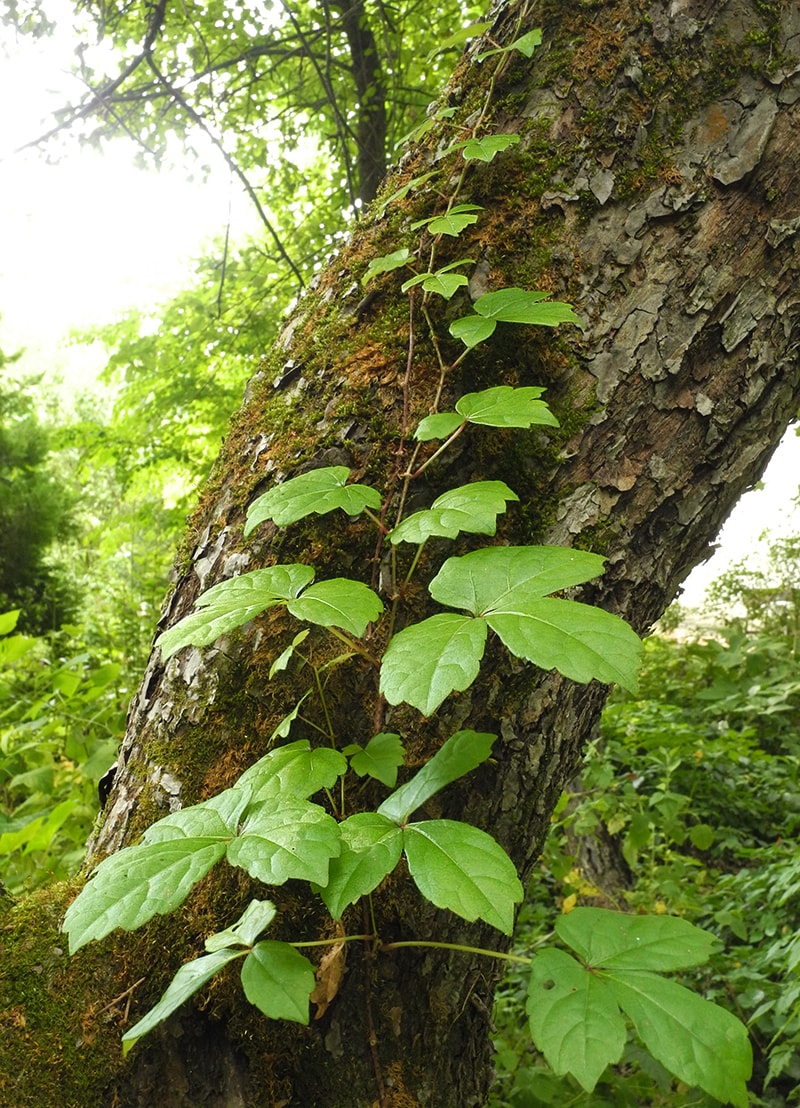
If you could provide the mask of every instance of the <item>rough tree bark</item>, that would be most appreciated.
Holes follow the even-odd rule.
[[[698,563],[739,495],[758,478],[800,400],[796,181],[800,172],[800,8],[764,0],[544,0],[500,10],[491,33],[496,43],[540,24],[545,43],[530,62],[517,54],[495,89],[487,130],[520,133],[520,145],[469,173],[462,199],[485,206],[478,223],[453,249],[477,259],[469,293],[510,285],[543,288],[574,303],[587,327],[545,334],[506,326],[445,385],[444,409],[467,389],[498,383],[542,384],[563,428],[555,434],[473,435],[414,491],[424,505],[446,488],[476,478],[504,478],[524,501],[505,526],[501,541],[576,544],[607,556],[607,572],[580,597],[616,611],[645,634]],[[289,1105],[465,1108],[483,1103],[490,1080],[489,1015],[494,978],[483,961],[425,951],[374,957],[353,945],[341,991],[325,1015],[308,1029],[268,1023],[242,1000],[236,980],[220,983],[139,1046],[123,1067],[111,1052],[92,1054],[155,1000],[181,959],[200,951],[202,936],[234,920],[253,891],[244,880],[227,877],[204,882],[177,917],[66,960],[51,931],[36,957],[66,1010],[70,1033],[39,1027],[21,969],[0,996],[20,1017],[9,1030],[41,1059],[66,1058],[58,1103],[87,1105]],[[241,529],[247,503],[270,482],[314,465],[345,463],[385,490],[401,467],[404,404],[412,422],[428,412],[439,371],[419,317],[408,394],[404,394],[410,313],[396,273],[380,279],[368,304],[358,283],[369,260],[408,241],[407,223],[440,210],[453,163],[435,156],[480,105],[492,65],[478,62],[479,45],[460,63],[444,97],[458,113],[413,148],[389,190],[426,171],[436,175],[386,212],[367,218],[296,310],[252,383],[190,528],[161,626],[187,614],[200,591],[248,567],[304,559],[325,575],[373,573],[374,534],[358,523],[350,534],[329,516],[279,532],[266,526],[245,543]],[[130,841],[162,813],[217,792],[263,752],[273,728],[297,700],[291,677],[267,683],[265,670],[295,632],[288,618],[268,614],[211,649],[183,651],[165,666],[154,652],[132,706],[116,784],[90,849],[92,861]],[[497,650],[470,691],[450,698],[434,721],[406,708],[383,713],[380,725],[403,733],[420,761],[460,726],[498,732],[494,763],[442,794],[441,811],[492,829],[528,878],[563,784],[573,772],[607,692],[525,667]],[[497,943],[499,938],[429,907],[399,875],[374,900],[382,937]],[[332,694],[337,728],[350,739],[369,738],[377,711],[373,677],[355,665]],[[330,935],[324,911],[299,888],[276,890],[284,938]],[[41,1105],[45,1080],[30,1063],[12,1103]],[[77,1072],[90,1057],[95,1071],[79,1097]],[[130,1011],[118,997],[137,982]],[[446,338],[445,306],[436,319]],[[439,568],[431,551],[425,569]]]

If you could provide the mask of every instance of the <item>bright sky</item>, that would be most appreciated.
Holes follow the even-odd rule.
[[[73,79],[68,74],[75,40],[70,32],[70,0],[51,0],[47,10],[61,14],[60,33],[39,43],[15,43],[12,32],[0,27],[0,246],[0,347],[8,353],[25,345],[27,369],[61,371],[73,389],[90,384],[102,366],[102,350],[65,346],[61,341],[70,329],[108,323],[129,306],[149,307],[181,287],[203,245],[224,230],[230,201],[234,207],[233,236],[254,228],[252,213],[231,185],[224,166],[205,183],[188,181],[180,172],[149,173],[133,167],[134,144],[120,140],[103,153],[68,145],[63,159],[49,165],[36,150],[14,155],[10,151],[48,130],[47,112],[63,104]],[[800,525],[800,517],[789,512],[800,478],[800,438],[789,432],[765,477],[765,490],[748,493],[719,537],[722,550],[690,577],[682,603],[697,605],[708,582],[731,561],[754,555],[756,541],[765,527],[784,534]]]

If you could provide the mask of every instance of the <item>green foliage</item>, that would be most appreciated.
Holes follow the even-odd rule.
[[[97,810],[97,783],[114,759],[124,724],[125,700],[124,676],[119,662],[96,658],[81,639],[78,629],[62,629],[61,633],[37,638],[15,632],[17,612],[0,615],[0,733],[0,879],[12,892],[73,873],[83,857],[84,845]]]
[[[0,352],[0,470],[0,519],[3,525],[0,531],[0,611],[21,608],[20,628],[32,634],[55,630],[75,613],[77,597],[65,574],[54,565],[50,557],[54,544],[71,534],[74,499],[71,490],[63,485],[53,467],[51,452],[51,433],[37,416],[32,390],[34,382],[26,383],[7,376],[9,366],[16,360]]]

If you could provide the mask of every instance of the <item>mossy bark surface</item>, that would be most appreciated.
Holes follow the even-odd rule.
[[[411,509],[427,505],[445,489],[476,479],[504,479],[522,499],[501,524],[498,542],[573,544],[605,555],[607,573],[579,596],[620,614],[645,634],[698,563],[739,495],[757,480],[800,400],[798,272],[800,141],[800,15],[796,5],[750,1],[543,3],[502,9],[491,33],[496,43],[541,24],[545,43],[531,61],[516,53],[494,90],[486,130],[519,133],[521,142],[491,163],[469,169],[459,200],[484,206],[478,222],[438,258],[474,257],[470,295],[506,286],[538,287],[575,304],[586,330],[502,327],[443,385],[442,410],[467,391],[496,384],[543,385],[562,426],[558,432],[485,432],[474,428],[412,487]],[[380,587],[385,556],[370,525],[327,516],[241,536],[247,504],[273,482],[317,465],[346,464],[389,497],[409,459],[408,431],[430,410],[440,378],[436,352],[418,308],[411,318],[397,272],[378,279],[367,301],[360,280],[370,259],[417,241],[408,224],[440,211],[453,181],[455,158],[436,158],[483,102],[492,64],[477,59],[485,43],[469,49],[443,97],[457,113],[414,146],[386,194],[425,172],[435,175],[384,212],[376,207],[296,309],[248,390],[180,553],[161,627],[187,614],[201,591],[243,570],[279,562],[306,561],[323,577],[354,576]],[[82,1105],[289,1105],[465,1108],[483,1103],[492,1073],[487,1033],[495,971],[484,959],[420,949],[380,955],[351,943],[341,990],[323,1016],[307,1028],[267,1022],[243,1000],[235,974],[220,979],[121,1062],[116,1054],[93,1066]],[[379,729],[402,733],[414,769],[463,726],[497,733],[493,763],[438,796],[430,811],[491,829],[528,879],[559,796],[598,717],[607,689],[532,670],[491,646],[478,682],[427,720],[408,707],[390,709],[377,698],[375,672],[358,662],[337,668],[327,688],[328,707],[341,742],[365,741]],[[136,838],[153,819],[224,789],[267,748],[275,727],[307,689],[308,672],[266,677],[271,663],[298,630],[292,619],[272,611],[206,650],[185,649],[166,665],[155,651],[132,706],[115,787],[90,848],[92,862]],[[101,1007],[145,977],[111,1021],[98,1014],[82,1034],[98,1036],[144,1014],[182,960],[202,950],[202,937],[234,921],[255,889],[230,870],[204,880],[180,913],[145,934],[102,943],[102,959],[116,969],[91,1002]],[[430,907],[399,870],[374,897],[375,921],[382,940],[424,939],[498,946],[503,938]],[[280,907],[279,939],[311,939],[334,934],[319,900],[294,884],[268,893]],[[476,544],[430,542],[403,610],[408,620],[434,612],[423,586],[446,557]],[[58,980],[78,1019],[93,996],[77,957]],[[447,333],[448,320],[468,309],[465,299],[431,306],[436,332],[449,361],[459,352]],[[13,1085],[13,1070],[2,1078],[15,1106],[42,1105],[43,1076]],[[81,1053],[70,1057],[59,1103],[76,1103]],[[309,641],[317,664],[339,653],[340,646],[316,632]],[[24,1018],[24,977],[15,977],[7,1003]],[[360,907],[344,916],[351,933],[365,930]],[[363,803],[382,799],[376,786]]]

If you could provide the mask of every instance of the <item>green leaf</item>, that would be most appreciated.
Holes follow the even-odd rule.
[[[241,979],[245,995],[250,1002],[270,1019],[283,1019],[304,1024],[309,1022],[309,999],[315,984],[314,968],[308,959],[287,943],[265,940],[257,944],[246,958],[242,968]]]
[[[427,218],[411,224],[411,230],[417,230],[427,225],[429,231],[433,236],[444,234],[455,238],[468,226],[477,222],[478,217],[475,213],[484,210],[481,205],[467,204],[460,204],[455,206],[442,216]]]
[[[293,523],[311,514],[325,514],[339,508],[351,517],[360,514],[365,507],[380,508],[380,496],[376,490],[368,486],[346,484],[351,470],[343,465],[314,469],[277,485],[255,500],[248,508],[244,536],[249,535],[256,526],[266,520],[272,520],[276,525],[283,526]]]
[[[8,634],[14,630],[16,626],[22,609],[16,609],[0,614],[0,635],[4,635]]]
[[[689,837],[693,845],[699,850],[704,851],[708,851],[713,844],[716,836],[714,828],[710,825],[706,823],[698,823],[689,828]]]
[[[380,675],[380,690],[390,704],[409,703],[427,716],[432,714],[452,691],[464,691],[476,679],[485,647],[487,631],[485,622],[444,612],[402,630],[391,639],[382,659]]]
[[[182,619],[156,639],[155,645],[161,648],[164,661],[185,645],[200,647],[210,644],[222,635],[248,621],[274,605],[293,597],[314,578],[314,568],[300,564],[287,564],[251,571],[217,584],[198,597],[195,611]]]
[[[101,862],[87,884],[67,911],[62,929],[68,934],[70,953],[74,952],[92,940],[100,940],[117,927],[132,931],[157,914],[168,914],[180,905],[193,887],[225,853],[228,832],[219,820],[225,838],[192,838],[174,839],[125,848]]]
[[[468,285],[468,278],[461,274],[446,273],[427,274],[422,283],[424,291],[435,293],[449,300],[459,288]]]
[[[398,768],[404,763],[404,748],[399,735],[391,733],[381,733],[370,738],[365,750],[358,747],[350,754],[350,765],[354,772],[361,777],[369,776],[392,788],[396,785]]]
[[[527,428],[534,425],[560,426],[546,403],[539,399],[545,390],[538,387],[525,387],[497,386],[479,392],[466,394],[457,401],[456,411],[471,423],[489,426]]]
[[[401,856],[403,844],[403,833],[396,823],[380,813],[369,812],[354,814],[339,825],[341,840],[341,854],[331,860],[327,885],[318,890],[333,919],[339,919],[347,906],[375,889],[395,867]]]
[[[430,585],[431,596],[442,604],[468,610],[477,615],[499,608],[507,603],[513,605],[529,596],[539,597],[592,580],[602,574],[605,559],[593,553],[558,546],[487,547],[464,556],[451,558],[446,561]]]
[[[513,42],[507,46],[493,49],[483,52],[477,56],[477,60],[481,61],[491,56],[516,50],[528,58],[532,57],[534,51],[537,46],[541,45],[542,39],[542,34],[540,29],[535,29],[521,36]]]
[[[408,182],[385,199],[380,201],[380,215],[381,217],[388,207],[393,203],[404,198],[411,191],[417,189],[435,175],[435,171],[429,171],[408,181]]]
[[[507,854],[491,836],[471,825],[455,821],[439,819],[407,825],[404,830],[404,847],[410,873],[421,893],[436,906],[450,911],[471,922],[480,918],[509,936],[512,932],[514,920],[514,906],[523,899],[523,890],[514,866]]]
[[[309,630],[305,629],[294,636],[292,641],[273,662],[269,670],[268,679],[272,679],[276,673],[284,671],[287,667],[297,647],[306,639],[309,634]]]
[[[556,547],[492,547],[447,560],[428,588],[434,599],[450,606],[464,608],[485,619],[511,652],[545,669],[554,668],[575,681],[586,682],[594,678],[608,683],[615,682],[635,691],[642,644],[631,628],[619,618],[594,607],[570,601],[545,597],[541,594],[581,583],[598,574],[603,562],[597,555]]]
[[[426,62],[429,62],[439,54],[454,47],[460,47],[465,42],[482,34],[492,26],[491,21],[475,23],[454,33],[446,38],[439,41],[437,45],[426,55]]]
[[[614,999],[601,980],[565,952],[554,948],[546,948],[534,957],[526,1005],[532,1040],[557,1075],[572,1074],[587,1092],[591,1092],[607,1067],[620,1061],[627,1038],[625,1022]]]
[[[204,946],[207,952],[212,953],[218,950],[238,946],[250,947],[261,933],[272,923],[276,914],[275,906],[270,901],[253,899],[235,924],[206,938]]]
[[[475,314],[454,320],[449,327],[450,334],[455,338],[462,340],[467,348],[473,348],[490,337],[496,329],[496,321]]]
[[[169,814],[150,826],[144,833],[142,842],[147,845],[173,840],[211,838],[225,838],[236,829],[227,822],[219,808],[211,806],[208,801]],[[130,849],[142,849],[134,847]]]
[[[565,676],[579,683],[586,683],[594,679],[608,684],[617,683],[632,692],[636,692],[642,649],[642,644],[635,632],[620,618],[598,608],[572,601],[545,598],[520,604],[516,611],[498,610],[486,615],[487,622],[513,654],[526,659],[543,669],[556,669]]]
[[[483,317],[500,322],[519,323],[554,327],[561,323],[570,322],[582,327],[582,323],[570,305],[561,302],[545,300],[547,293],[511,287],[484,294],[474,302],[473,307],[476,313]]]
[[[405,519],[388,535],[393,544],[404,542],[420,544],[433,536],[454,538],[461,532],[479,533],[493,535],[496,531],[496,516],[506,510],[506,501],[519,501],[518,496],[502,481],[478,481],[446,492],[436,500],[430,509],[415,513]]]
[[[496,154],[505,150],[510,146],[519,143],[521,137],[517,134],[502,134],[470,139],[466,144],[463,151],[464,160],[480,160],[488,163],[492,161]]]
[[[405,265],[408,261],[411,255],[408,249],[403,248],[389,254],[371,260],[365,273],[362,279],[362,284],[365,285],[374,277],[382,273],[389,272]]]
[[[713,935],[678,917],[650,915],[643,916],[597,908],[579,907],[558,919],[555,930],[560,939],[578,953],[588,966],[617,970],[643,970],[670,971],[706,963],[718,942]]]
[[[611,995],[633,1022],[638,1034],[653,1057],[689,1086],[698,1086],[722,1102],[730,1102],[740,1108],[746,1108],[750,1102],[746,1086],[752,1070],[752,1051],[746,1029],[731,1013],[672,981],[646,971],[625,973],[604,971],[602,976]]]
[[[448,438],[465,421],[455,413],[437,413],[421,419],[414,436],[419,441],[428,441],[432,439],[441,439]]]
[[[287,602],[288,611],[297,618],[323,626],[339,627],[359,637],[363,635],[369,623],[377,619],[383,609],[382,601],[369,587],[360,582],[343,578],[338,578],[320,582],[307,588],[299,598]]]
[[[489,758],[496,735],[468,730],[457,732],[450,737],[430,760],[423,765],[413,778],[387,798],[378,809],[379,813],[399,824],[404,824],[412,813],[444,787],[475,769]]]
[[[127,1054],[137,1041],[170,1015],[205,984],[228,963],[244,954],[243,950],[223,949],[202,956],[181,966],[159,1001],[149,1012],[122,1036],[123,1055]]]
[[[329,860],[339,854],[339,828],[335,820],[319,806],[293,796],[281,796],[279,805],[274,806],[267,802],[251,806],[237,837],[230,841],[227,848],[227,859],[230,864],[244,869],[254,878],[268,885],[280,885],[291,879],[307,880],[323,886],[327,883]]]
[[[339,777],[347,771],[347,760],[343,754],[328,747],[319,747],[312,749],[308,740],[302,739],[271,751],[242,774],[237,783],[237,787],[251,787],[254,803],[261,803],[265,799],[290,796],[304,799],[324,788],[331,788]]]

